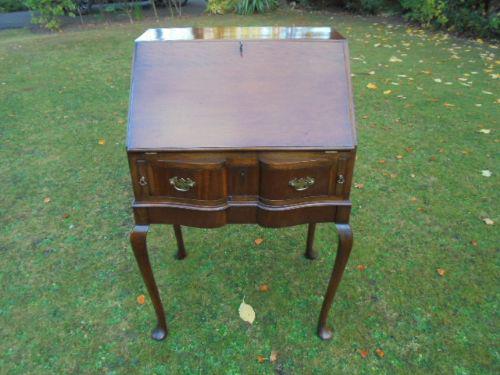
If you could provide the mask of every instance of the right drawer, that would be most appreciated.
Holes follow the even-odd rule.
[[[348,163],[349,159],[347,154],[327,154],[323,153],[297,154],[289,153],[263,154],[259,157],[260,169],[259,194],[261,198],[268,200],[293,200],[310,197],[334,197],[343,198],[346,193]]]

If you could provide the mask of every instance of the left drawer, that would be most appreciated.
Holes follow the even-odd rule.
[[[164,200],[184,202],[217,201],[225,200],[227,196],[227,188],[226,163],[223,158],[178,154],[139,154],[130,158],[134,187],[134,192],[137,200],[147,200],[160,201]]]

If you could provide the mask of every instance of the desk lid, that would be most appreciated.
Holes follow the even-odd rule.
[[[240,149],[353,149],[356,144],[347,44],[342,36],[328,27],[218,27],[205,28],[149,29],[136,41],[132,74],[127,147],[129,151],[154,150]]]

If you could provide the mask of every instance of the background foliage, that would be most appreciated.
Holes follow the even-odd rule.
[[[26,10],[27,8],[24,3],[24,1],[18,0],[0,0],[0,12],[12,12]]]
[[[60,16],[64,15],[75,16],[76,6],[74,0],[24,0],[27,7],[35,12],[32,19],[34,23],[40,24],[49,29],[54,30],[59,28],[60,24]]]
[[[406,19],[416,22],[424,26],[446,29],[462,33],[468,33],[488,37],[499,37],[499,32],[500,20],[499,15],[500,7],[498,1],[482,0],[327,0],[321,2],[321,5],[337,5],[356,12],[374,14],[387,10],[395,11],[404,15]]]

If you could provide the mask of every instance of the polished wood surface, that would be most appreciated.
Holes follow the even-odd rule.
[[[210,41],[187,40],[136,43],[129,115],[128,151],[202,149],[246,149],[253,150],[276,149],[353,149],[356,144],[347,47],[345,39],[225,40]]]
[[[163,28],[149,29],[135,41],[137,42],[152,42],[188,40],[264,40],[268,39],[279,40],[302,40],[315,39],[319,40],[336,39],[344,39],[343,36],[330,27],[295,27],[267,26],[261,27],[220,26],[201,28],[194,27],[172,28]]]
[[[352,234],[349,223],[351,207],[350,195],[356,151],[356,140],[346,44],[342,37],[329,28],[206,28],[202,29],[156,29],[145,33],[137,42],[133,73],[128,136],[128,156],[134,194],[133,210],[136,225],[130,237],[136,259],[156,312],[157,324],[152,336],[157,340],[163,340],[168,332],[164,310],[148,257],[146,238],[150,224],[172,224],[177,244],[177,260],[187,257],[181,226],[208,228],[247,223],[276,228],[308,223],[305,257],[315,260],[314,239],[316,223],[327,222],[336,224],[339,232],[338,252],[321,311],[317,334],[323,339],[330,339],[333,333],[326,325],[329,311],[352,247]]]

